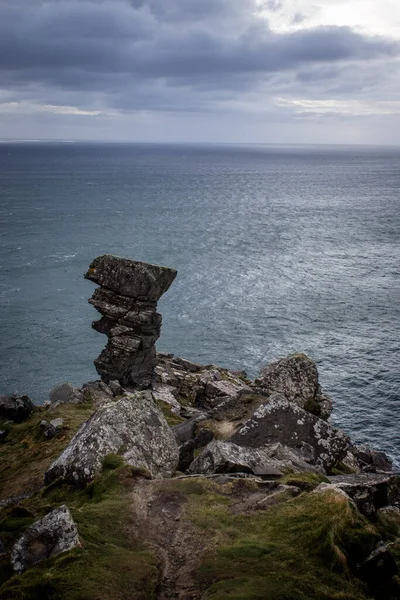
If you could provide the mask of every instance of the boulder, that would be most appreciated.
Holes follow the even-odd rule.
[[[383,474],[365,473],[358,473],[354,474],[342,475],[328,477],[330,481],[336,488],[345,492],[352,500],[360,512],[369,518],[375,517],[377,510],[386,506],[398,506],[400,503],[400,476],[392,473]]]
[[[156,311],[157,301],[169,288],[178,273],[172,269],[108,255],[95,258],[84,277],[100,285],[89,301],[101,314],[102,318],[91,325],[95,330],[106,335],[109,339],[106,347],[95,361],[97,371],[104,382],[118,381],[120,385],[142,389],[148,388],[151,384],[157,362],[155,344],[160,334],[162,316]]]
[[[31,399],[26,395],[20,395],[16,393],[10,395],[0,395],[0,416],[16,423],[20,423],[27,419],[31,413],[35,408],[35,406]]]
[[[77,485],[83,485],[94,478],[102,468],[102,462],[105,456],[111,453],[120,454],[128,465],[145,469],[155,478],[170,477],[176,469],[179,456],[178,447],[173,434],[150,392],[137,392],[125,396],[121,400],[102,406],[83,424],[59,458],[52,464],[46,473],[45,478],[46,485],[59,478]]]
[[[284,358],[265,367],[262,371],[260,375],[255,381],[255,387],[267,395],[278,393],[282,395],[288,400],[295,403],[302,408],[325,420],[328,419],[332,411],[332,403],[326,395],[322,394],[320,384],[319,386],[318,371],[316,365],[309,357],[304,354],[297,354]]]
[[[392,460],[383,452],[374,450],[367,446],[352,446],[350,450],[362,470],[368,472],[388,472],[392,471]]]
[[[47,514],[44,518],[30,526],[14,546],[11,553],[11,563],[14,570],[19,574],[38,563],[48,558],[53,557],[70,550],[81,545],[79,540],[78,531],[68,507],[64,505]]]
[[[189,468],[189,473],[211,474],[216,473],[251,473],[258,476],[277,477],[289,472],[316,471],[318,470],[307,463],[294,451],[279,444],[256,448],[250,448],[239,446],[231,442],[224,442],[215,440],[209,443],[206,447],[192,463]]]
[[[49,399],[53,407],[56,407],[62,404],[69,403],[78,403],[84,400],[82,393],[78,388],[76,388],[70,383],[64,383],[59,385],[58,385],[52,389],[49,395]]]
[[[345,456],[350,443],[347,436],[323,420],[311,414],[278,394],[272,394],[265,403],[258,408],[249,420],[245,422],[231,438],[232,442],[238,445],[255,448],[276,442],[280,442],[284,445],[301,451],[304,449],[307,453],[310,462],[328,472]]]

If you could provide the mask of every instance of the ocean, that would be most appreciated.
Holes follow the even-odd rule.
[[[52,387],[67,380],[76,385],[97,378],[93,363],[107,339],[90,328],[97,313],[87,302],[95,286],[82,278],[94,256],[109,253],[176,268],[179,276],[158,305],[164,321],[158,348],[203,363],[245,370],[254,377],[267,363],[297,351],[308,353],[318,364],[321,385],[335,403],[332,421],[356,440],[387,451],[400,466],[400,378],[399,357],[400,335],[400,148],[313,146],[264,146],[47,143],[0,143],[0,393],[26,392],[38,403],[45,402]]]

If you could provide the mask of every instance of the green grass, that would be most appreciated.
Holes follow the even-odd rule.
[[[38,489],[43,483],[44,474],[52,462],[60,455],[82,423],[86,421],[94,411],[93,405],[88,401],[81,404],[65,404],[53,410],[48,411],[40,407],[24,422],[20,424],[14,424],[10,426],[6,442],[0,445],[0,498],[4,498],[21,495]],[[39,426],[41,420],[52,420],[59,417],[63,417],[65,428],[57,436],[50,440],[45,437]]]
[[[174,414],[171,409],[171,406],[167,403],[161,400],[157,400],[157,404],[161,411],[169,426],[172,427],[181,423],[185,420],[184,419]]]
[[[186,518],[202,530],[204,536],[212,539],[211,546],[215,548],[203,557],[200,573],[201,585],[207,589],[204,599],[225,600],[364,600],[370,598],[363,585],[352,574],[353,563],[367,556],[375,546],[379,536],[374,527],[352,508],[345,497],[334,493],[316,494],[304,494],[290,501],[248,514],[232,514],[229,508],[230,502],[229,493],[221,495],[216,484],[196,480],[197,487],[202,485],[204,492],[189,493],[186,508]]]
[[[4,560],[0,568],[3,574],[3,585],[0,589],[1,600],[104,600],[151,600],[155,597],[159,571],[158,559],[134,536],[135,522],[131,508],[130,493],[135,481],[132,477],[130,467],[123,466],[118,468],[107,469],[83,490],[78,491],[65,485],[44,490],[23,503],[24,510],[33,516],[16,518],[9,514],[0,524],[0,534],[3,538],[5,528],[10,530],[10,521],[14,528],[5,541],[9,548],[30,522],[34,521],[64,502],[68,505],[76,522],[83,547],[43,562],[22,575],[9,578],[11,574],[10,566]]]
[[[317,487],[321,482],[330,483],[328,478],[321,474],[309,472],[305,472],[301,473],[292,473],[287,475],[282,478],[281,482],[282,484],[291,485],[299,487],[303,491],[311,491]]]

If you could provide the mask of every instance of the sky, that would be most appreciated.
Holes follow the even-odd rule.
[[[27,0],[0,0],[0,139],[26,139],[165,142],[373,144],[400,145],[400,4],[398,0]]]

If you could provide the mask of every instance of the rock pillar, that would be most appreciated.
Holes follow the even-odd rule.
[[[94,329],[107,335],[108,342],[105,348],[94,362],[98,373],[105,382],[116,380],[126,387],[144,388],[149,387],[156,362],[155,342],[159,338],[162,318],[156,310],[158,300],[168,289],[176,277],[176,270],[122,258],[111,255],[104,255],[94,259],[84,277],[99,285],[89,302],[101,313],[102,318],[92,323]]]

